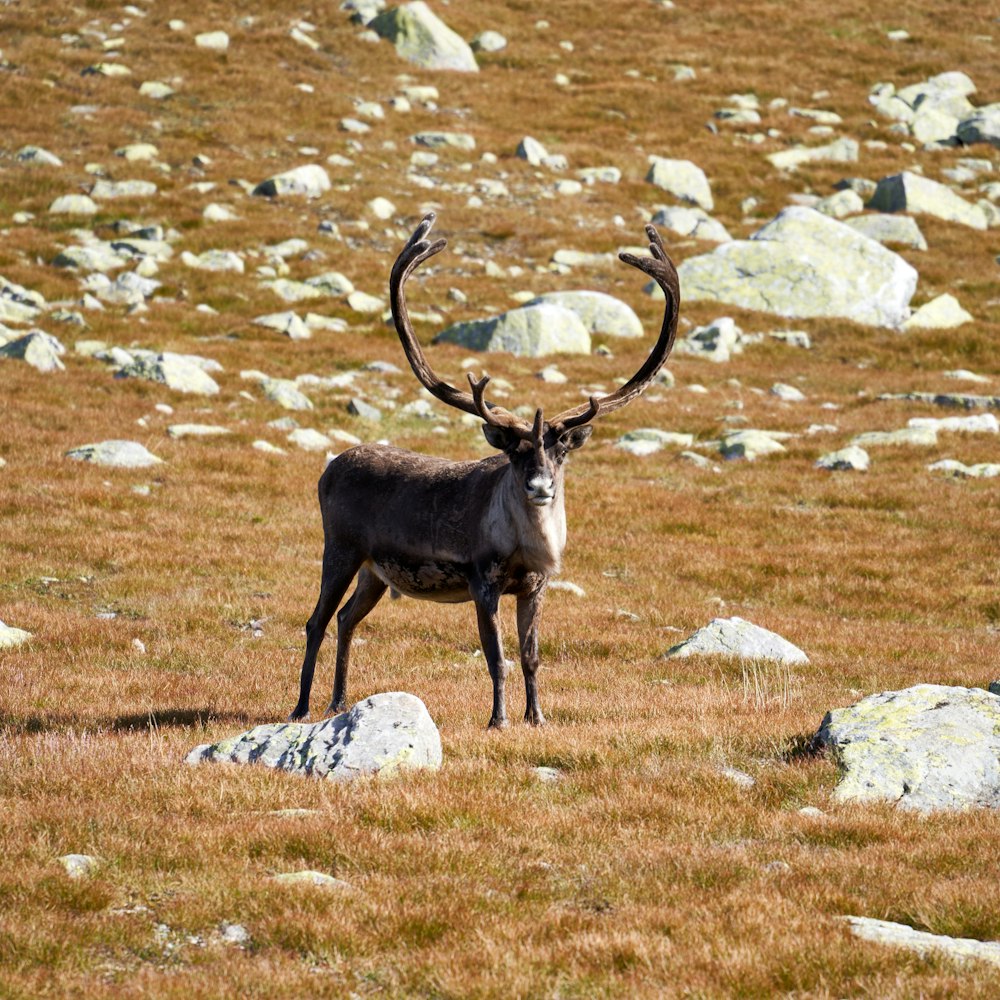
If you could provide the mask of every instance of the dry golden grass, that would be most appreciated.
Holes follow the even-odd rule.
[[[69,354],[66,373],[45,376],[12,361],[0,366],[0,618],[36,634],[31,644],[0,655],[0,995],[14,997],[422,996],[427,997],[996,996],[997,972],[858,943],[834,917],[847,913],[898,920],[935,933],[1000,938],[996,814],[915,816],[833,803],[834,765],[803,752],[826,710],[872,692],[920,682],[984,686],[1000,673],[997,481],[949,482],[924,471],[938,457],[997,462],[995,441],[944,435],[933,450],[878,450],[868,476],[820,474],[814,459],[861,430],[898,427],[928,407],[876,400],[879,392],[944,389],[943,369],[970,367],[1000,379],[996,237],[921,218],[931,251],[905,254],[921,272],[917,303],[952,290],[977,321],[952,332],[903,335],[835,321],[788,322],[698,302],[682,309],[691,324],[728,312],[748,331],[803,327],[814,339],[812,352],[761,344],[724,367],[678,357],[675,390],[658,389],[605,421],[569,469],[566,573],[588,596],[551,593],[543,625],[542,701],[550,726],[485,732],[490,698],[471,608],[385,601],[359,630],[350,697],[403,688],[422,697],[443,733],[442,772],[338,787],[259,770],[183,767],[189,748],[286,715],[295,701],[303,633],[319,582],[318,455],[263,456],[249,446],[283,410],[241,397],[241,368],[282,376],[350,370],[376,358],[403,364],[395,334],[330,299],[309,307],[349,320],[349,331],[293,344],[248,322],[283,306],[252,276],[209,275],[165,264],[163,292],[147,314],[88,313],[89,338],[211,355],[226,367],[219,399],[186,398],[142,382],[115,382],[100,364]],[[46,265],[76,224],[45,215],[52,198],[89,183],[86,163],[159,183],[155,201],[104,205],[94,227],[135,216],[178,228],[186,250],[255,248],[299,234],[327,255],[322,263],[288,262],[292,278],[335,268],[378,295],[401,236],[433,204],[452,247],[413,287],[414,308],[445,308],[450,321],[508,307],[515,290],[599,287],[633,302],[651,330],[660,317],[626,268],[562,276],[532,270],[561,246],[600,252],[636,241],[658,194],[643,181],[649,152],[694,159],[711,177],[719,219],[741,237],[804,190],[826,195],[845,173],[876,178],[918,163],[934,178],[961,153],[905,151],[865,99],[878,79],[904,84],[960,67],[978,83],[982,104],[1000,95],[989,5],[913,2],[885,16],[866,3],[688,3],[671,12],[649,3],[453,4],[440,11],[464,37],[491,26],[511,39],[476,78],[410,69],[384,45],[364,45],[340,10],[276,0],[240,28],[243,6],[227,2],[159,4],[122,30],[129,81],[78,75],[102,56],[99,40],[59,41],[92,21],[113,36],[120,4],[35,2],[4,7],[0,111],[4,150],[41,143],[67,163],[55,173],[0,160],[0,221],[31,210],[37,221],[2,232],[0,273],[57,300],[79,297],[76,277]],[[703,127],[731,92],[838,110],[845,135],[889,140],[855,166],[819,165],[781,176],[763,155],[807,136],[806,123],[768,112],[783,136],[757,147]],[[357,98],[387,100],[402,74],[439,87],[441,113],[392,114],[363,140],[353,168],[329,168],[337,189],[316,203],[250,201],[228,184],[347,150],[337,124]],[[610,447],[624,429],[659,425],[713,439],[734,415],[754,426],[802,432],[810,423],[837,423],[836,435],[793,438],[786,456],[702,472],[665,451],[641,461]],[[739,614],[794,640],[812,661],[793,671],[709,660],[663,661],[664,649],[717,614]],[[509,401],[560,409],[637,368],[649,343],[609,342],[615,356],[560,359],[568,387],[538,383],[536,361],[490,357],[489,371],[514,383]],[[410,134],[426,127],[468,130],[501,160],[463,173],[466,155],[444,152],[433,176],[455,184],[504,175],[513,197],[470,208],[465,194],[421,190],[405,179]],[[618,164],[624,179],[557,202],[537,197],[549,181],[512,157],[526,131],[581,165]],[[357,432],[451,458],[486,454],[478,431],[394,418]],[[68,447],[117,436],[139,439],[168,462],[153,473],[105,471],[64,460]],[[268,874],[315,868],[349,881],[352,893],[277,887]],[[358,430],[343,408],[349,392],[316,391],[309,426]],[[234,435],[205,442],[167,438],[168,422],[223,422]],[[171,173],[114,158],[116,147],[153,140]],[[399,219],[366,231],[353,225],[376,194],[396,202]],[[54,859],[71,851],[100,856],[93,878],[70,882]],[[190,35],[221,26],[234,37],[226,56],[197,52]],[[324,51],[312,54],[286,37],[296,19],[314,21]],[[754,391],[795,379],[810,399],[793,407]],[[179,95],[163,104],[137,95],[142,79],[174,80]],[[242,221],[212,226],[200,218],[208,201],[231,202]],[[219,943],[223,921],[245,924],[253,939],[245,952]],[[411,375],[365,378],[399,390],[401,404],[418,395]],[[441,373],[459,373],[463,352],[441,347],[432,356]],[[526,267],[518,279],[486,278],[484,260]],[[316,705],[332,683],[332,649],[321,655]],[[757,785],[743,790],[719,775],[724,765],[749,771]],[[340,223],[345,243],[313,235],[322,218]],[[560,783],[538,784],[530,767],[560,767]],[[708,246],[667,238],[678,260]],[[673,83],[676,62],[696,67],[695,81]],[[742,221],[741,200],[758,197],[755,223]],[[197,152],[213,158],[203,178],[189,165]],[[522,692],[512,676],[510,714],[520,716]],[[884,32],[905,26],[912,41],[892,45]],[[207,177],[219,186],[203,196],[187,186]],[[468,293],[467,306],[446,299],[453,285]],[[259,640],[245,626],[265,618]]]

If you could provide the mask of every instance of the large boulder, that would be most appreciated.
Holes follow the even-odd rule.
[[[355,704],[349,711],[316,723],[283,723],[261,726],[213,745],[206,744],[194,748],[185,759],[191,764],[206,762],[256,763],[294,773],[338,780],[347,780],[363,775],[389,775],[406,768],[439,768],[442,760],[441,742],[438,730],[421,699],[404,692],[391,692],[375,695]]]
[[[642,337],[644,332],[641,321],[629,305],[612,296],[598,291],[579,290],[573,291],[545,293],[531,300],[527,305],[552,304],[569,310],[576,315],[591,334],[604,334],[621,337]]]
[[[649,155],[650,167],[646,177],[647,181],[677,197],[681,201],[698,206],[706,211],[711,211],[715,206],[708,179],[700,167],[688,160],[670,159]]]
[[[434,343],[450,343],[479,351],[505,351],[522,357],[538,357],[555,353],[589,354],[591,349],[590,333],[574,311],[547,302],[514,309],[495,317],[455,324],[445,329],[435,339]]]
[[[1000,696],[982,689],[923,684],[911,688],[872,695],[852,706],[827,713],[815,738],[818,745],[829,749],[842,774],[834,795],[839,800],[895,802],[901,808],[925,811],[940,809],[961,809],[978,806],[1000,808]]]
[[[252,191],[252,195],[268,197],[291,195],[297,195],[309,198],[317,198],[331,189],[331,183],[328,175],[324,168],[316,164],[307,164],[273,176],[259,183]]]
[[[478,72],[479,68],[472,50],[466,42],[435,15],[423,0],[415,0],[404,5],[386,10],[373,19],[367,26],[382,37],[392,42],[401,57],[423,68]]]
[[[40,330],[33,330],[24,335],[12,340],[0,347],[0,358],[14,358],[24,361],[41,372],[63,371],[65,367],[59,356],[65,353],[65,348],[57,338]]]
[[[684,300],[712,300],[795,318],[840,317],[869,325],[896,328],[909,317],[908,304],[917,287],[917,271],[901,257],[843,223],[807,208],[795,206],[787,208],[748,239],[723,244],[710,254],[687,259],[678,268]]]
[[[980,206],[969,203],[945,185],[908,171],[881,178],[867,207],[884,212],[905,212],[929,214],[947,221],[952,221],[977,229],[984,230],[988,227],[986,217]]]
[[[718,618],[695,632],[685,640],[667,651],[666,657],[688,657],[694,655],[716,655],[733,656],[743,659],[773,660],[791,664],[808,664],[808,658],[803,651],[777,634],[753,624],[737,616],[728,619]]]

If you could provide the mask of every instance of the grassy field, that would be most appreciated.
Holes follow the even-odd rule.
[[[162,264],[148,312],[86,311],[88,331],[39,320],[70,347],[77,338],[207,355],[223,364],[218,398],[190,397],[138,380],[116,381],[102,363],[68,352],[60,374],[0,361],[0,618],[35,635],[0,658],[0,997],[975,997],[1000,993],[998,971],[857,942],[837,916],[863,914],[963,938],[1000,939],[996,814],[918,815],[834,803],[835,765],[807,748],[825,712],[872,693],[923,682],[983,687],[1000,675],[999,481],[954,481],[925,470],[934,460],[1000,461],[992,436],[942,435],[936,448],[874,450],[867,475],[823,473],[814,460],[857,434],[948,411],[878,398],[880,392],[966,390],[941,373],[968,367],[1000,384],[998,236],[921,216],[930,250],[902,252],[921,273],[915,305],[950,290],[976,319],[956,330],[904,334],[837,321],[791,321],[704,303],[682,305],[682,331],[728,313],[748,332],[807,329],[812,351],[763,342],[725,365],[679,356],[668,364],[676,379],[600,423],[567,472],[569,537],[562,575],[587,593],[551,592],[543,621],[541,700],[550,725],[487,733],[490,692],[471,607],[385,601],[359,629],[348,700],[394,689],[419,695],[442,731],[442,771],[335,786],[253,768],[184,767],[188,749],[287,715],[295,703],[306,621],[317,595],[322,536],[315,491],[324,456],[295,449],[268,422],[285,415],[238,373],[335,375],[378,359],[406,367],[393,329],[330,298],[307,308],[347,320],[348,330],[294,343],[249,321],[287,307],[253,275],[267,254],[250,257],[242,277]],[[178,250],[254,250],[299,235],[325,258],[287,261],[291,278],[339,269],[364,291],[385,297],[390,263],[422,213],[433,207],[450,249],[410,285],[411,308],[461,320],[512,307],[514,292],[596,287],[629,301],[652,334],[660,316],[637,274],[620,264],[559,276],[545,266],[559,247],[605,252],[640,243],[653,206],[671,200],[643,181],[649,153],[695,160],[711,178],[718,218],[742,238],[801,193],[829,194],[841,176],[879,177],[918,165],[935,180],[963,154],[998,160],[995,149],[909,150],[866,102],[870,87],[962,68],[978,84],[977,104],[1000,100],[999,26],[984,5],[913,2],[886,14],[865,3],[677,2],[457,3],[434,7],[464,38],[491,27],[511,41],[474,75],[419,71],[359,34],[338,6],[276,0],[253,11],[228,1],[38,3],[6,3],[0,16],[0,274],[56,300],[79,301],[78,276],[48,263],[82,223],[107,240],[120,217],[176,228]],[[349,416],[347,397],[418,399],[410,372],[360,375],[355,390],[317,390],[302,423],[457,459],[487,455],[481,433],[442,408],[434,423],[389,412],[378,427]],[[602,339],[613,355],[557,358],[566,386],[538,381],[539,360],[489,356],[488,372],[512,384],[504,404],[564,409],[637,369],[652,341]],[[785,455],[699,470],[669,449],[639,460],[612,446],[624,430],[652,425],[715,439],[738,416],[751,426],[796,432]],[[664,660],[669,646],[718,615],[739,615],[781,634],[809,653],[808,667],[781,668],[710,659]],[[853,164],[816,164],[782,175],[764,157],[794,141],[822,142],[771,99],[838,111],[836,134],[886,142]],[[83,223],[46,214],[54,197],[90,186],[89,165],[158,183],[155,199],[107,204]],[[354,165],[328,165],[335,189],[317,201],[249,199],[235,184],[340,153]],[[579,167],[618,165],[624,179],[553,198],[554,176],[513,157],[526,133]],[[438,110],[389,111],[355,147],[337,125],[359,99],[386,102],[408,83],[438,87]],[[102,469],[64,459],[67,448],[112,437],[139,440],[167,462],[151,472]],[[476,152],[443,151],[429,190],[408,178],[411,133],[435,127],[473,133]],[[775,135],[754,143],[706,125],[731,94],[754,92]],[[314,868],[349,882],[350,892],[280,886],[269,875]],[[169,439],[165,427],[180,422],[224,423],[233,434],[208,441]],[[101,33],[133,73],[128,79],[80,75],[105,57]],[[120,145],[153,141],[170,170],[114,157]],[[11,155],[28,142],[53,150],[64,168],[27,168]],[[72,851],[102,859],[92,877],[71,881],[55,859]],[[467,352],[445,346],[428,351],[438,372],[457,381]],[[224,56],[196,49],[192,35],[220,27],[233,37]],[[479,178],[504,179],[510,196],[468,204]],[[332,641],[320,655],[314,707],[332,687]],[[208,224],[200,213],[211,200],[231,204],[240,221]],[[142,80],[167,81],[178,93],[163,103],[138,95]],[[787,405],[766,392],[778,380],[801,387],[808,401]],[[664,232],[675,261],[711,249]],[[364,208],[378,194],[392,199],[397,215],[381,223]],[[315,53],[287,35],[300,19],[315,24]],[[516,673],[508,686],[511,719],[521,717],[523,692]],[[222,941],[226,922],[250,931],[243,949]],[[261,437],[288,448],[285,457],[251,449]],[[559,767],[560,782],[539,783],[532,767]],[[757,780],[743,789],[721,774],[729,766]],[[695,68],[694,80],[674,82],[675,63]],[[316,233],[323,219],[339,225],[339,240]],[[522,272],[490,278],[486,261]],[[513,608],[504,609],[511,656]]]

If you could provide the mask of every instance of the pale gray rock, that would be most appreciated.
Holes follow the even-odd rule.
[[[750,659],[772,660],[790,664],[804,664],[809,662],[805,653],[779,635],[755,625],[739,617],[717,618],[694,633],[681,643],[669,649],[665,655],[669,657],[688,657],[694,655],[722,655]]]
[[[185,758],[190,765],[206,761],[260,764],[294,773],[338,780],[346,780],[365,775],[391,775],[405,769],[439,769],[442,758],[440,735],[422,700],[403,691],[377,694],[357,703],[347,712],[316,723],[283,723],[261,726],[213,745],[195,747]]]
[[[22,644],[26,642],[32,637],[32,633],[22,629],[7,625],[2,621],[0,621],[0,649],[11,648]]]
[[[169,352],[147,356],[137,356],[117,370],[117,378],[140,378],[163,384],[169,388],[184,393],[203,395],[217,395],[220,387],[204,369],[190,357]]]
[[[857,141],[849,138],[841,138],[825,145],[813,147],[797,147],[779,151],[768,155],[767,159],[776,167],[783,170],[792,170],[806,163],[823,162],[857,162],[859,153],[859,145]]]
[[[908,422],[908,426],[915,427],[929,427],[937,431],[976,433],[1000,433],[1000,422],[993,414],[985,413],[962,417],[930,418],[911,418]]]
[[[320,288],[307,283],[285,278],[277,278],[272,280],[261,282],[261,287],[270,289],[284,301],[290,303],[295,303],[312,300],[321,297],[326,293]]]
[[[411,141],[416,145],[432,149],[447,147],[459,149],[465,151],[473,151],[476,147],[475,137],[467,133],[447,131],[424,131],[411,136]]]
[[[977,109],[970,115],[961,121],[956,130],[956,135],[959,141],[966,146],[978,143],[987,143],[996,148],[1000,148],[1000,103],[995,103]]]
[[[105,273],[123,266],[127,263],[127,257],[116,252],[110,244],[98,240],[84,245],[71,246],[59,252],[52,262],[53,266]]]
[[[942,955],[955,962],[982,961],[995,966],[1000,966],[1000,941],[983,941],[967,938],[958,938],[915,930],[908,925],[874,918],[855,916],[845,916],[838,918],[848,923],[854,936],[869,941],[915,952],[922,957]]]
[[[206,221],[213,222],[238,221],[239,217],[232,208],[226,205],[217,203],[209,203],[202,212],[202,216]]]
[[[920,426],[903,428],[893,431],[876,431],[868,432],[857,435],[851,440],[851,444],[864,448],[884,446],[908,446],[929,447],[937,445],[937,433],[934,427]]]
[[[100,865],[100,861],[97,857],[89,855],[72,853],[62,856],[57,859],[71,879],[79,879],[87,877],[95,873]]]
[[[723,766],[718,769],[719,775],[740,788],[748,789],[756,785],[756,781],[751,775],[744,771],[730,766]]]
[[[594,267],[599,268],[608,266],[613,264],[615,259],[613,254],[607,253],[578,251],[571,249],[558,249],[553,253],[552,262],[565,268],[580,267]]]
[[[304,411],[314,409],[311,401],[298,387],[294,381],[285,379],[265,377],[261,382],[261,389],[267,399],[286,409],[294,411]]]
[[[540,166],[549,154],[545,147],[537,140],[530,136],[525,136],[518,144],[515,155],[520,159],[524,160],[533,166]]]
[[[863,211],[864,203],[860,195],[851,189],[846,189],[821,199],[812,206],[817,211],[836,219],[843,219],[848,216],[855,215]]]
[[[296,887],[306,885],[319,888],[339,890],[351,890],[350,884],[325,873],[313,870],[303,870],[294,872],[280,873],[272,876],[271,880],[279,884],[289,885]]]
[[[968,478],[993,478],[1000,475],[1000,463],[978,463],[971,466],[953,459],[944,459],[927,466],[929,471],[938,472],[955,477]]]
[[[154,100],[165,100],[177,93],[172,87],[165,83],[158,81],[145,81],[140,85],[139,94]]]
[[[909,216],[885,214],[871,214],[858,216],[844,221],[847,225],[866,236],[883,244],[894,244],[918,250],[927,250],[928,245],[915,219]]]
[[[401,57],[425,69],[478,72],[479,68],[472,50],[464,40],[437,17],[423,0],[414,0],[399,7],[387,9],[369,22],[368,27],[392,43]]]
[[[901,808],[923,811],[977,807],[1000,808],[1000,697],[982,689],[921,684],[914,687],[872,695],[850,707],[828,712],[816,735],[816,745],[829,749],[842,775],[833,796],[840,801],[894,802]]]
[[[962,308],[958,301],[953,295],[946,293],[936,297],[917,309],[902,325],[901,330],[908,331],[915,329],[948,329],[957,327],[973,320],[972,315]]]
[[[555,353],[589,354],[591,349],[590,333],[575,312],[557,305],[543,303],[517,308],[491,318],[455,324],[445,329],[435,337],[434,343],[453,343],[476,351],[505,351],[522,357],[539,357]]]
[[[317,164],[306,164],[278,174],[266,179],[258,184],[251,191],[252,195],[265,197],[302,196],[312,199],[318,198],[331,189],[331,183],[328,175],[324,168]]]
[[[257,317],[251,322],[255,325],[278,331],[293,340],[302,340],[311,338],[311,332],[305,322],[294,311],[288,311],[279,313],[269,314]]]
[[[155,160],[159,154],[158,148],[154,145],[150,143],[134,143],[115,149],[115,155],[124,159],[129,162],[142,162]]]
[[[318,290],[327,295],[334,296],[348,295],[355,290],[353,283],[344,275],[335,271],[330,271],[305,279],[305,284]]]
[[[174,439],[215,437],[228,435],[232,432],[224,426],[196,423],[187,423],[183,424],[175,424],[167,426],[167,435]]]
[[[647,181],[675,196],[679,200],[696,205],[706,211],[711,211],[715,205],[707,177],[701,169],[691,161],[649,156],[650,168],[646,177]]]
[[[31,145],[26,145],[18,150],[15,155],[15,159],[19,162],[32,165],[60,167],[64,165],[59,157],[42,147]]]
[[[982,230],[987,228],[986,218],[981,208],[968,202],[945,185],[908,171],[881,178],[868,207],[879,211],[921,213]]]
[[[710,216],[702,208],[681,206],[667,206],[658,210],[650,220],[654,225],[665,227],[683,236],[689,236],[711,242],[722,243],[730,241],[732,237],[722,224]]]
[[[326,435],[312,428],[298,428],[288,433],[287,440],[303,450],[310,451],[324,451],[333,445],[332,439]]]
[[[784,453],[786,450],[777,437],[786,437],[790,435],[751,429],[729,432],[723,437],[719,450],[721,455],[728,460],[743,460],[752,461],[768,455]]]
[[[154,196],[157,192],[157,186],[153,182],[135,179],[118,181],[99,179],[94,185],[90,192],[91,199],[99,200],[112,200],[134,198],[148,198]]]
[[[25,362],[41,372],[63,371],[65,367],[60,358],[66,349],[57,338],[40,330],[32,330],[26,334],[15,338],[0,346],[0,359],[17,359]]]
[[[481,51],[490,53],[501,51],[507,47],[508,42],[505,36],[498,32],[491,30],[487,30],[479,33],[471,40],[470,45],[474,53]]]
[[[903,258],[844,224],[807,208],[791,206],[747,239],[721,245],[710,254],[686,259],[678,269],[683,297],[688,300],[712,300],[792,317],[840,317],[871,325],[896,328],[909,316],[909,302],[916,288],[917,272]]]
[[[209,249],[197,255],[189,251],[183,251],[180,256],[181,262],[194,269],[216,272],[225,272],[244,273],[245,267],[243,259],[234,251],[214,249]]]
[[[95,215],[98,211],[98,207],[91,197],[81,194],[68,194],[57,197],[49,206],[48,213],[54,215],[58,214],[81,215]]]
[[[357,397],[353,397],[349,402],[347,406],[348,412],[361,419],[373,422],[379,422],[382,418],[382,413],[376,407]]]
[[[731,317],[720,317],[705,326],[695,328],[690,334],[675,343],[674,353],[696,356],[718,363],[728,362],[733,355],[742,353],[744,346],[744,334]]]
[[[936,405],[967,409],[1000,409],[1000,396],[993,396],[958,393],[947,393],[909,392],[907,393],[892,393],[880,394],[879,400],[899,400],[931,403]]]
[[[619,299],[602,292],[586,290],[545,293],[527,302],[527,306],[547,303],[567,309],[576,314],[582,323],[591,334],[602,334],[626,338],[643,336],[644,332],[641,322],[631,307]]]
[[[816,462],[816,467],[836,471],[868,471],[870,464],[869,454],[862,448],[856,445],[852,445],[842,449],[822,455]]]
[[[154,455],[138,442],[123,440],[109,440],[81,446],[68,450],[65,454],[67,458],[109,467],[130,469],[151,467],[156,465],[163,464],[163,460]]]
[[[229,48],[230,40],[229,36],[225,31],[219,30],[214,30],[196,35],[194,40],[197,47],[204,50],[222,53],[226,52]]]
[[[657,452],[668,446],[683,448],[690,448],[694,442],[694,434],[667,431],[656,428],[640,428],[625,433],[616,443],[616,447],[638,457],[643,457]]]
[[[620,182],[622,174],[619,168],[612,166],[606,166],[602,167],[594,167],[582,168],[576,171],[577,176],[586,184],[604,183],[617,184]]]
[[[784,383],[779,383],[774,384],[769,391],[770,394],[785,402],[801,402],[806,400],[806,396],[797,387]]]

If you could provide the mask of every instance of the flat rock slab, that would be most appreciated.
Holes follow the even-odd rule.
[[[828,748],[841,771],[841,779],[833,795],[841,801],[894,802],[901,808],[923,811],[977,807],[1000,808],[1000,697],[982,689],[923,684],[906,689],[872,695],[852,706],[827,713],[816,736],[817,745]]]
[[[65,453],[66,457],[103,466],[119,468],[146,468],[163,463],[163,460],[151,453],[141,443],[125,440],[108,440],[71,449]]]
[[[1000,409],[1000,396],[995,396],[955,393],[908,392],[910,393],[887,393],[879,395],[878,400],[897,400],[932,403],[936,405],[966,409]]]
[[[158,355],[137,357],[120,368],[116,374],[117,378],[140,378],[163,384],[173,390],[185,393],[205,395],[215,395],[219,393],[219,385],[196,362],[183,355],[165,352]]]
[[[686,259],[678,269],[683,297],[688,300],[711,300],[795,318],[840,317],[868,325],[897,328],[909,317],[909,303],[916,289],[918,273],[902,257],[847,225],[808,208],[795,206],[787,208],[748,239],[725,243],[709,254]]]
[[[253,196],[272,197],[295,195],[311,198],[317,198],[331,189],[331,184],[328,174],[322,166],[315,164],[307,164],[273,176],[259,183],[251,192]]]
[[[808,663],[808,658],[803,651],[777,634],[753,624],[737,616],[715,619],[682,642],[667,651],[666,657],[686,657],[694,655],[719,655],[734,656],[744,659],[764,659],[793,664]]]
[[[345,781],[361,775],[389,775],[406,768],[439,768],[442,760],[440,735],[421,699],[403,691],[375,695],[356,704],[347,712],[316,723],[285,723],[261,726],[216,744],[198,746],[188,754],[186,761],[191,764],[206,762],[256,763],[294,773]]]
[[[834,471],[868,471],[870,464],[870,455],[861,447],[854,444],[842,449],[822,455],[816,462],[817,467]]]
[[[978,960],[1000,967],[1000,942],[963,938],[958,938],[919,931],[907,925],[879,919],[855,916],[845,916],[840,918],[848,923],[853,934],[862,939],[914,951],[922,956],[937,952],[957,961]]]
[[[867,207],[884,212],[897,212],[901,211],[926,214],[981,230],[988,228],[986,218],[981,208],[968,202],[945,185],[911,172],[905,171],[881,179]]]

